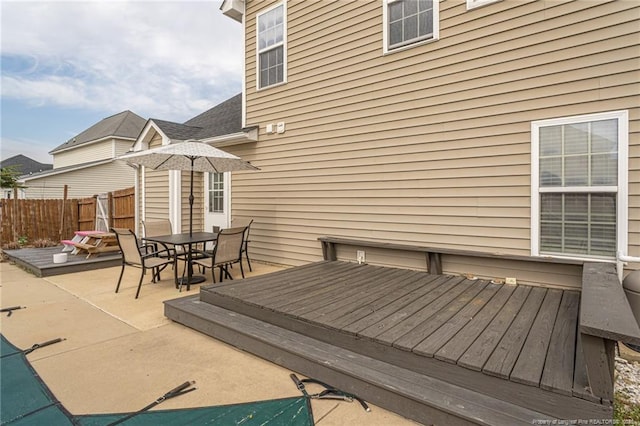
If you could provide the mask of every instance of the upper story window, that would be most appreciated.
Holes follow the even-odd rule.
[[[281,4],[257,16],[258,72],[258,88],[263,88],[285,82],[286,78],[286,54],[285,45],[286,37],[285,8],[284,4]]]
[[[532,255],[553,255],[583,258],[598,258],[613,259],[619,251],[626,254],[627,236],[628,111],[613,112],[532,122]]]
[[[468,10],[484,6],[488,4],[494,3],[502,0],[466,0],[467,8]]]
[[[384,44],[385,52],[392,51],[404,47],[426,41],[438,39],[439,26],[438,19],[439,13],[438,8],[439,4],[439,0],[385,0],[383,5],[384,27]]]

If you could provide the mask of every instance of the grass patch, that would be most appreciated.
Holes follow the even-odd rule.
[[[619,391],[615,393],[614,402],[614,424],[623,425],[640,425],[640,405],[631,402],[626,394]]]

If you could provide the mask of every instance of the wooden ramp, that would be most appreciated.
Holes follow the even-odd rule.
[[[335,385],[404,416],[425,423],[450,424],[530,424],[535,420],[554,418],[569,419],[602,419],[611,417],[611,403],[594,398],[586,387],[586,373],[580,349],[577,344],[578,315],[580,296],[578,292],[525,286],[512,286],[454,276],[434,275],[423,272],[334,261],[324,261],[261,276],[202,287],[199,295],[165,302],[165,313],[169,318],[301,373]]]

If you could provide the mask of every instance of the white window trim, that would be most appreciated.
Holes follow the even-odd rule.
[[[437,41],[439,38],[439,6],[440,0],[433,0],[433,37],[428,39],[422,40],[399,47],[391,49],[389,49],[388,42],[388,4],[399,0],[383,0],[382,4],[383,14],[383,55],[399,52],[419,46]]]
[[[283,85],[287,83],[287,64],[288,60],[287,55],[288,50],[287,41],[287,0],[276,4],[262,11],[256,15],[255,29],[256,39],[256,91],[260,91]],[[279,83],[274,84],[263,87],[260,87],[260,51],[259,46],[258,23],[259,17],[281,6],[283,7],[283,40],[282,44],[283,48],[283,81]]]
[[[489,4],[495,3],[502,0],[466,0],[466,4],[467,10],[478,8],[485,6]]]
[[[576,259],[593,259],[595,257],[575,255],[556,255],[540,254],[539,239],[540,235],[539,222],[539,128],[549,126],[580,123],[601,120],[618,119],[618,185],[614,187],[601,187],[597,189],[586,187],[573,192],[588,192],[592,193],[606,190],[617,189],[617,245],[616,254],[626,255],[628,242],[628,154],[629,132],[629,114],[627,110],[609,112],[535,121],[531,123],[531,141],[532,145],[531,166],[531,256]],[[566,192],[565,188],[546,188],[545,192]]]

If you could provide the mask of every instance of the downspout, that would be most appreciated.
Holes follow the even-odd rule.
[[[622,251],[618,251],[617,256],[617,268],[619,280],[622,282],[623,279],[624,265],[628,263],[640,263],[640,257],[626,256]]]

